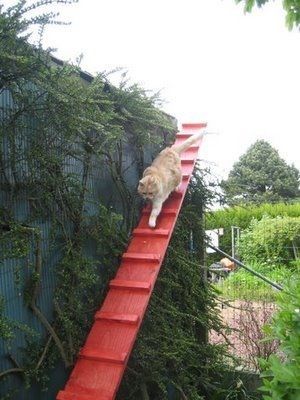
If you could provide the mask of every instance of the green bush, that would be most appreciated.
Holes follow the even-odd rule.
[[[291,280],[289,287],[279,296],[278,303],[280,310],[275,316],[271,325],[266,330],[271,339],[278,339],[281,343],[280,348],[282,352],[281,357],[273,355],[267,360],[262,360],[261,364],[264,371],[262,374],[263,380],[263,386],[261,390],[266,393],[263,397],[264,400],[300,400],[300,280],[298,275],[297,279]]]
[[[261,265],[272,266],[284,265],[288,266],[295,257],[294,250],[300,242],[300,217],[280,217],[272,218],[268,216],[264,216],[260,221],[254,219],[247,230],[243,232],[239,245],[239,255],[246,264],[255,262]]]
[[[231,226],[236,226],[243,230],[249,227],[250,224],[253,219],[261,220],[265,214],[274,218],[278,216],[300,217],[300,201],[299,203],[289,204],[280,203],[276,204],[268,204],[268,203],[257,206],[238,206],[212,212],[206,213],[206,229],[211,229],[224,228],[224,235],[220,237],[220,248],[226,252],[231,253]],[[220,258],[218,255],[210,255],[208,261],[208,262],[212,262]]]
[[[250,223],[253,218],[260,220],[264,215],[268,215],[272,217],[275,217],[279,215],[284,216],[296,217],[300,216],[300,201],[299,203],[289,204],[282,203],[272,204],[267,203],[257,206],[237,206],[216,211],[208,213],[206,217],[206,221],[207,229],[212,229],[222,227],[230,227],[231,225],[238,226],[242,228],[246,228]]]

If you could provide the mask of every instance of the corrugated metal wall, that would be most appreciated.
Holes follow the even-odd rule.
[[[24,323],[42,336],[45,335],[45,329],[30,310],[24,303],[24,283],[31,274],[34,260],[34,252],[35,240],[32,236],[30,256],[19,258],[6,258],[0,262],[0,298],[3,304],[3,316],[18,323],[21,327],[15,329],[15,337],[10,341],[0,339],[0,372],[11,368],[15,368],[22,359],[22,349],[26,344],[26,333],[22,329]],[[13,210],[14,218],[19,221],[25,221],[30,213],[30,203],[25,187],[17,196],[12,196],[7,187],[7,182],[14,182],[14,174],[26,174],[27,165],[22,164],[22,171],[13,169],[9,166],[8,154],[15,150],[16,157],[23,151],[27,144],[27,136],[30,132],[30,126],[34,127],[34,121],[27,121],[27,129],[19,133],[20,141],[15,141],[17,147],[12,149],[10,143],[4,138],[1,144],[2,150],[0,172],[0,207],[7,205]],[[55,287],[55,266],[62,257],[58,247],[50,246],[51,221],[45,220],[36,220],[30,225],[40,228],[41,233],[42,255],[43,264],[41,286],[37,304],[46,317],[51,321],[53,311],[52,306],[53,295]],[[112,206],[115,211],[123,212],[118,194],[115,190],[106,165],[99,165],[99,161],[95,157],[92,161],[92,166],[88,179],[88,192],[86,198],[85,210],[90,216],[97,213],[99,200]],[[54,399],[58,388],[62,386],[67,374],[62,365],[58,365],[53,371],[50,380],[49,392],[43,393],[38,386],[25,390],[23,380],[16,374],[10,374],[5,378],[0,380],[0,399],[31,400],[46,400]],[[125,178],[134,191],[138,176],[137,168],[132,165],[134,155],[131,148],[127,146],[124,159],[124,168],[128,167]],[[3,90],[0,95],[0,116],[1,122],[13,107],[12,99],[8,91]],[[66,162],[66,170],[81,176],[83,172],[82,162],[70,156]],[[22,387],[18,394],[6,397],[13,389]],[[87,249],[91,257],[95,257],[95,250],[92,245]],[[150,152],[148,156],[150,161]]]

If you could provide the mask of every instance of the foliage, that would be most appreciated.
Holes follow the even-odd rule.
[[[4,340],[8,340],[12,339],[13,335],[13,327],[11,321],[5,316],[4,315],[5,304],[3,296],[1,296],[0,299],[0,316],[1,314],[0,323],[0,338]]]
[[[58,13],[48,12],[44,12],[33,17],[31,13],[45,6],[57,3],[71,4],[76,2],[76,0],[43,0],[30,4],[25,0],[20,0],[4,11],[4,5],[0,5],[0,33],[1,37],[0,46],[1,61],[0,66],[1,73],[0,80],[0,90],[6,87],[14,86],[20,84],[24,79],[28,80],[35,80],[36,74],[36,69],[39,69],[45,62],[42,56],[43,52],[41,48],[33,48],[28,44],[27,40],[30,36],[29,28],[35,25],[40,26],[40,36],[44,27],[49,24],[63,24],[57,20]]]
[[[248,300],[248,301],[242,303],[243,311],[240,312],[238,321],[239,331],[240,329],[239,336],[246,351],[247,361],[255,371],[260,371],[260,358],[267,359],[273,354],[278,354],[279,342],[278,340],[265,340],[264,325],[269,323],[276,309],[274,304],[264,300],[258,303],[254,303]]]
[[[283,216],[296,217],[300,217],[300,202],[298,203],[273,203],[275,204],[266,203],[258,205],[249,205],[229,207],[221,210],[218,210],[207,213],[206,218],[206,227],[209,229],[213,229],[221,227],[225,228],[231,225],[240,227],[244,229],[248,227],[253,218],[259,220],[265,215],[272,217]]]
[[[224,283],[221,294],[231,299],[241,299],[246,300],[251,298],[254,301],[263,301],[263,300],[271,302],[276,300],[277,296],[277,290],[271,286],[242,268],[240,268],[237,272],[231,275]],[[260,273],[273,282],[282,285],[293,275],[293,271],[288,270],[284,267],[279,266],[267,271],[262,267],[256,264],[251,266],[255,271]]]
[[[1,239],[0,244],[1,253],[0,260],[2,261],[8,257],[13,258],[21,258],[28,254],[30,250],[29,246],[28,235],[30,235],[30,231],[27,230],[26,227],[20,227],[17,223],[12,221],[7,231],[3,226],[0,234]]]
[[[276,310],[276,304],[263,300],[259,301],[247,300],[239,300],[233,302],[223,301],[222,313],[231,323],[231,328],[226,336],[226,340],[232,344],[229,348],[232,355],[238,359],[239,367],[243,366],[249,374],[250,370],[253,374],[260,372],[260,358],[267,358],[272,354],[278,354],[279,340],[265,340],[264,325],[269,323]],[[221,338],[212,333],[212,341],[219,343]],[[260,385],[263,382],[259,381],[256,386]]]
[[[276,283],[284,286],[286,281],[298,270],[295,250],[299,247],[300,231],[300,217],[280,217],[272,218],[265,215],[260,221],[253,219],[248,228],[243,231],[239,242],[238,253],[244,263]],[[267,300],[272,301],[276,299],[276,292],[264,282],[240,267],[238,270],[231,274],[222,284],[222,294],[231,299],[240,299]]]
[[[299,384],[300,380],[300,285],[299,274],[291,280],[289,285],[285,291],[281,294],[278,300],[279,311],[275,316],[271,324],[267,330],[267,333],[271,339],[275,339],[280,341],[280,349],[283,354],[283,358],[272,354],[268,360],[262,360],[262,367],[264,371],[262,375],[263,379],[263,384],[264,400],[278,399],[295,400],[300,398],[300,388]]]
[[[242,268],[240,268],[235,272],[230,274],[221,284],[220,288],[224,297],[231,300],[239,299],[244,300],[252,299],[254,301],[269,301],[271,302],[276,300],[278,292],[271,286]],[[265,265],[260,265],[256,263],[252,263],[251,266],[255,271],[260,273],[272,281],[283,286],[287,280],[291,278],[295,272],[294,269],[287,269],[286,266],[276,266],[268,267]]]
[[[300,25],[300,5],[299,0],[283,0],[283,7],[286,12],[286,23],[287,27],[291,30],[294,26],[297,27]],[[251,12],[255,4],[259,7],[261,7],[269,1],[270,0],[245,0],[245,12]],[[238,3],[242,2],[244,0],[234,0]]]
[[[294,166],[290,166],[279,156],[278,151],[273,148],[269,143],[263,140],[258,140],[249,148],[245,154],[240,157],[239,161],[234,164],[230,172],[227,180],[222,182],[221,185],[225,192],[228,204],[232,205],[239,204],[274,202],[284,201],[299,198],[299,172]]]
[[[240,256],[246,264],[256,262],[263,266],[274,266],[283,265],[288,266],[295,257],[294,249],[300,246],[300,217],[293,218],[291,217],[281,217],[271,218],[268,216],[264,216],[260,221],[256,220],[252,221],[248,229],[244,231],[241,237],[240,242],[238,247]]]
[[[235,206],[207,213],[206,216],[206,229],[213,229],[224,228],[224,235],[220,237],[220,248],[229,254],[231,251],[231,226],[239,227],[242,231],[248,227],[253,219],[261,220],[265,214],[273,218],[278,216],[299,217],[300,215],[300,203],[289,204],[281,203],[270,204],[266,203],[267,204],[255,205]],[[213,255],[208,258],[211,262],[218,259],[219,255]]]
[[[160,147],[170,141],[175,129],[174,122],[158,108],[159,98],[124,78],[117,87],[111,85],[107,75],[101,74],[94,78],[80,71],[79,66],[60,63],[47,51],[27,43],[32,22],[42,29],[46,23],[55,23],[56,14],[51,12],[30,18],[30,11],[36,11],[43,6],[62,2],[45,0],[29,6],[23,0],[0,14],[0,29],[1,35],[0,48],[0,101],[0,180],[1,184],[0,231],[1,262],[6,274],[13,279],[13,266],[18,265],[18,292],[34,325],[40,333],[36,336],[24,334],[28,326],[5,316],[6,297],[1,304],[0,330],[6,346],[17,335],[26,344],[23,352],[18,348],[18,362],[10,359],[11,366],[0,374],[1,379],[17,372],[27,386],[40,381],[46,389],[49,370],[60,361],[67,367],[72,364],[92,321],[92,316],[102,299],[108,281],[114,273],[118,258],[136,221],[141,203],[137,197],[134,183],[141,171]],[[53,291],[51,314],[45,309],[44,300],[49,294],[44,289]],[[48,279],[52,275],[54,282]]]

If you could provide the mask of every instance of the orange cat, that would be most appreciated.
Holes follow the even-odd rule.
[[[201,137],[203,136],[204,132],[192,136],[185,141],[180,145],[164,149],[159,154],[154,160],[151,166],[144,170],[143,177],[139,182],[138,189],[138,193],[145,199],[149,199],[152,203],[152,209],[149,220],[149,226],[153,229],[156,225],[156,220],[161,211],[162,206],[164,202],[170,194],[173,191],[180,185],[182,177],[181,167],[181,163],[179,155],[188,148]]]

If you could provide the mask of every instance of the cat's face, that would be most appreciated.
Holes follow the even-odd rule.
[[[158,195],[160,186],[157,178],[150,175],[143,177],[139,182],[138,188],[138,192],[144,199],[148,200],[152,200]]]

